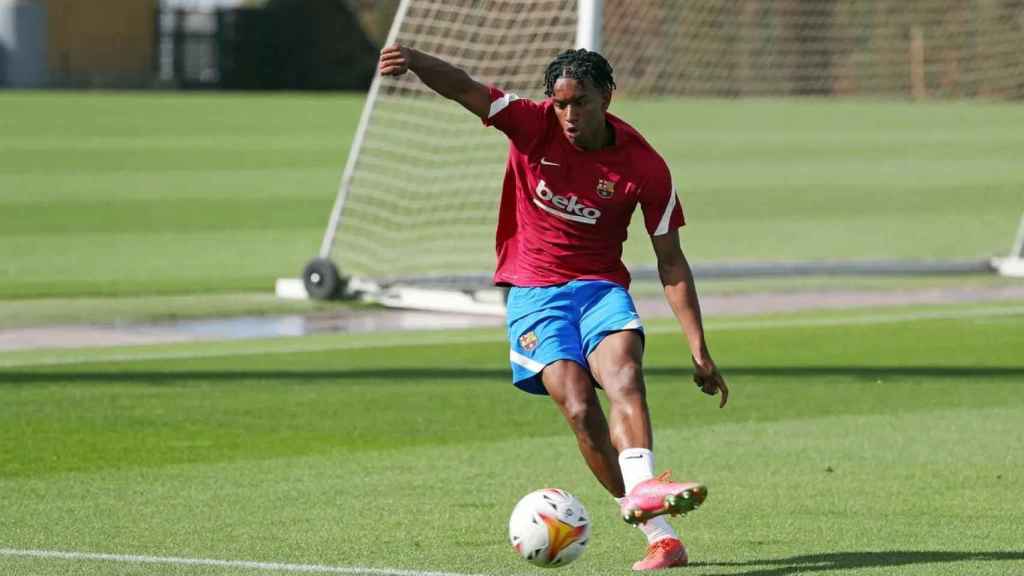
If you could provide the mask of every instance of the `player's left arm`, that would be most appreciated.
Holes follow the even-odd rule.
[[[729,389],[710,354],[705,338],[700,307],[691,269],[681,247],[677,228],[673,228],[662,235],[651,236],[653,246],[657,259],[659,274],[667,301],[686,335],[695,369],[694,381],[703,392],[710,395],[721,393],[720,407],[724,407],[728,399]]]

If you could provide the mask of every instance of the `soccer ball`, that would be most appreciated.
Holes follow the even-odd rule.
[[[590,523],[589,517],[581,502],[570,493],[560,489],[548,488],[529,493],[520,500],[512,512],[509,523],[509,536],[512,546],[520,556],[532,564],[543,567],[557,567],[569,564],[581,555],[589,539]]]

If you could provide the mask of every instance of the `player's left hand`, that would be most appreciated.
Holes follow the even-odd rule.
[[[724,407],[728,400],[729,390],[724,378],[723,378],[713,360],[709,358],[699,361],[695,357],[693,360],[695,371],[693,379],[698,388],[706,394],[713,396],[721,392],[720,408]]]

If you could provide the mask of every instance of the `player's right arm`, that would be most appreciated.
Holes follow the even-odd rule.
[[[439,94],[457,102],[483,120],[488,118],[491,105],[491,97],[489,88],[473,79],[464,71],[438,58],[411,48],[396,44],[382,49],[379,64],[379,72],[385,76],[399,76],[411,70],[430,88]]]

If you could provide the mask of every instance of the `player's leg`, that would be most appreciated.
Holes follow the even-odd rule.
[[[677,496],[673,491],[680,491],[681,485],[654,478],[654,456],[652,450],[652,433],[642,368],[644,340],[641,326],[633,301],[622,287],[594,285],[593,298],[587,303],[581,326],[585,349],[588,353],[588,365],[595,378],[605,391],[609,402],[610,437],[619,453],[618,459],[627,496],[619,500],[621,508],[647,537],[649,545],[646,557],[632,566],[636,571],[686,565],[688,560],[685,548],[678,536],[662,515],[673,510],[664,506],[664,498]],[[633,515],[637,494],[646,493],[652,486],[662,491],[661,499],[638,501],[647,508],[641,508],[642,520]]]
[[[545,367],[542,373],[542,380],[546,389],[559,408],[576,437],[580,451],[592,472],[606,489],[616,498],[621,498],[625,493],[618,462],[618,454],[610,439],[607,421],[601,407],[589,372],[577,362],[561,359]]]
[[[633,565],[633,570],[652,570],[686,565],[688,561],[687,551],[679,536],[663,515],[671,509],[666,506],[666,498],[676,498],[686,487],[654,477],[654,459],[650,418],[646,400],[646,389],[642,372],[643,339],[638,331],[628,330],[607,334],[589,356],[591,370],[609,398],[612,440],[619,451],[618,458],[627,496],[619,499],[620,511],[626,519],[640,528],[648,539],[648,547],[645,557]],[[657,492],[644,499],[638,496],[652,491]],[[638,509],[643,520],[637,516]]]
[[[640,333],[634,330],[624,330],[609,334],[602,339],[595,350],[588,356],[588,363],[594,377],[604,390],[609,402],[609,430],[613,445],[620,451],[630,448],[652,449],[652,434],[642,370],[643,339]]]
[[[534,288],[512,287],[507,298],[507,314],[513,382],[518,388],[534,394],[549,395],[553,398],[575,434],[582,454],[587,464],[604,487],[616,497],[624,496],[624,488],[618,467],[617,454],[609,439],[607,424],[594,388],[594,382],[586,366],[577,320],[578,316],[572,297],[572,289],[564,286]]]
[[[642,370],[643,339],[641,334],[633,329],[607,334],[588,356],[588,362],[594,376],[604,389],[609,401],[610,426],[612,442],[619,452],[619,461],[627,495],[622,511],[627,522],[638,524],[665,514],[684,514],[693,510],[702,503],[706,495],[706,488],[696,483],[678,483],[669,481],[667,475],[655,478],[650,419]]]

